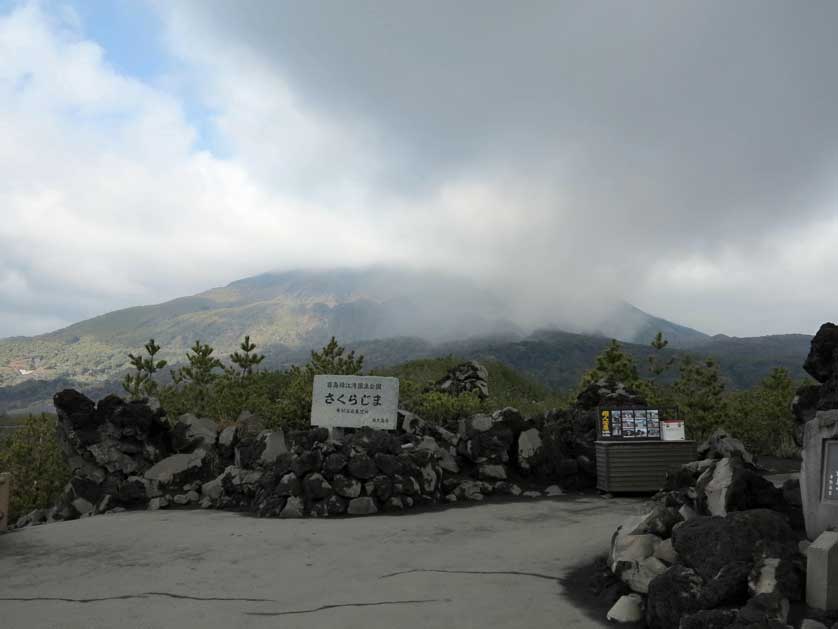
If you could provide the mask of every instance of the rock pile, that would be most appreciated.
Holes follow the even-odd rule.
[[[594,485],[592,417],[587,409],[525,418],[513,407],[476,415],[447,426],[434,425],[407,411],[399,411],[399,430],[392,432],[362,429],[333,440],[326,429],[295,431],[268,430],[260,417],[244,412],[235,424],[223,427],[211,419],[186,413],[172,422],[155,402],[126,401],[112,394],[96,403],[74,390],[65,390],[53,397],[58,416],[58,437],[74,475],[55,507],[23,516],[20,525],[70,519],[117,510],[197,507],[242,510],[270,517],[357,515],[400,510],[431,503],[482,500],[489,496],[556,496],[565,489]],[[485,369],[471,362],[451,376],[452,387],[486,387]]]
[[[669,478],[667,486],[654,497],[649,512],[624,523],[613,536],[608,562],[610,570],[636,595],[615,605],[614,614],[630,615],[637,605],[645,609],[645,621],[650,629],[667,629],[678,626],[684,629],[785,627],[790,601],[799,601],[803,592],[804,562],[799,545],[802,522],[799,491],[792,481],[782,490],[758,474],[741,442],[719,432],[698,448],[707,458],[688,464]]]
[[[465,392],[475,392],[481,400],[489,397],[489,381],[487,368],[477,362],[471,361],[456,366],[452,369],[441,379],[433,385],[432,389],[453,395],[458,395]]]
[[[838,326],[832,323],[824,323],[812,339],[810,352],[804,363],[804,369],[816,380],[818,384],[805,385],[799,388],[792,404],[792,410],[797,421],[797,428],[795,432],[795,440],[802,448],[805,425],[813,419],[818,411],[838,409]]]

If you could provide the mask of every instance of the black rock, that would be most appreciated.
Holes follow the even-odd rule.
[[[291,465],[291,470],[300,478],[311,472],[320,471],[323,461],[322,453],[318,449],[305,451],[294,460]]]
[[[802,506],[802,497],[799,478],[792,478],[786,480],[783,485],[782,490],[783,498],[788,505],[795,506]]]
[[[124,506],[132,506],[145,505],[149,498],[147,494],[146,485],[138,478],[131,478],[120,484],[117,495],[119,502]]]
[[[329,496],[333,493],[333,488],[320,473],[312,473],[305,477],[303,484],[305,495],[311,500],[317,501],[325,498]]]
[[[302,488],[301,482],[296,474],[292,472],[289,472],[280,478],[273,493],[279,496],[287,497],[288,496],[300,496]]]
[[[725,609],[709,609],[707,610],[702,610],[686,616],[680,621],[679,629],[726,629],[732,626],[736,622],[737,616],[737,610]]]
[[[744,607],[740,609],[737,618],[737,625],[742,625],[750,629],[764,629],[785,628],[785,619],[788,610],[782,596],[778,593],[765,593],[757,595],[750,599]]]
[[[344,440],[345,445],[349,447],[356,447],[366,452],[370,457],[374,457],[377,453],[394,454],[398,454],[401,450],[401,442],[398,436],[393,433],[387,431],[374,429],[365,427],[357,430],[357,431],[346,436]]]
[[[326,457],[323,465],[324,473],[333,474],[341,472],[347,463],[347,459],[343,454],[337,453],[332,453]]]
[[[289,452],[285,452],[278,455],[274,462],[272,470],[275,475],[279,478],[291,471],[295,458],[293,454]]]
[[[287,442],[290,448],[299,447],[305,450],[310,450],[314,448],[315,444],[320,443],[326,443],[329,439],[329,431],[325,428],[315,428],[307,430],[297,430],[289,431],[286,436]]]
[[[332,495],[325,500],[328,515],[336,515],[345,514],[347,507],[347,501],[344,499],[336,495]]]
[[[645,406],[645,400],[639,392],[617,381],[603,378],[586,386],[577,396],[576,404],[581,409],[591,411],[601,407],[641,406]]]
[[[349,473],[356,478],[363,480],[368,480],[373,478],[378,473],[378,469],[374,461],[368,456],[364,454],[352,456],[347,466]]]
[[[804,369],[817,381],[823,383],[830,379],[838,366],[838,326],[829,322],[823,324],[811,341],[810,351],[803,365]]]
[[[698,611],[701,607],[700,598],[704,583],[700,576],[694,570],[679,564],[675,564],[664,572],[651,580],[646,603],[646,621],[649,629],[670,629],[678,627],[682,616]]]
[[[352,499],[360,496],[361,490],[361,483],[357,480],[341,474],[336,474],[331,483],[335,493],[343,497]]]
[[[74,429],[79,429],[94,428],[104,421],[98,416],[94,416],[94,410],[95,406],[94,402],[74,389],[66,389],[53,396],[54,405],[60,418],[66,418]]]
[[[403,472],[403,467],[398,457],[394,455],[381,453],[377,453],[374,458],[375,463],[380,471],[387,476],[394,476]]]
[[[732,562],[754,563],[756,552],[760,552],[769,543],[775,551],[784,555],[797,553],[797,541],[785,517],[774,511],[763,509],[733,512],[724,517],[696,517],[674,528],[672,535],[673,546],[681,561],[688,567],[693,569],[705,580],[712,580],[726,564]]]
[[[258,439],[258,435],[247,434],[238,443],[235,448],[236,458],[235,462],[238,467],[250,469],[255,468],[266,446],[266,440]]]
[[[748,579],[753,564],[749,561],[736,561],[729,563],[721,568],[715,577],[707,582],[701,592],[699,600],[701,608],[708,609],[726,605],[737,605],[742,604],[748,599]]]
[[[374,478],[372,482],[373,484],[373,491],[372,493],[379,501],[384,502],[388,500],[392,494],[393,484],[392,480],[387,475],[379,475]]]

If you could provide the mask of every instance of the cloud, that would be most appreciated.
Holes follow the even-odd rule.
[[[838,10],[826,2],[792,7],[783,2],[598,4],[570,2],[353,3],[186,0],[176,3],[154,1],[171,57],[168,75],[153,81],[120,73],[108,61],[108,52],[86,37],[83,20],[26,2],[0,18],[0,161],[6,170],[0,182],[0,289],[7,312],[24,312],[29,324],[0,315],[0,335],[37,331],[36,321],[73,321],[119,307],[164,300],[273,268],[346,266],[381,263],[449,270],[489,285],[506,298],[520,321],[532,326],[553,321],[592,322],[619,298],[708,332],[747,334],[812,330],[838,310],[838,295],[823,289],[838,272],[835,169],[838,144],[838,85],[832,78],[838,43],[831,32]]]
[[[261,185],[241,163],[196,149],[196,132],[185,116],[183,104],[171,93],[115,71],[98,45],[84,38],[74,17],[49,15],[36,3],[21,5],[0,19],[0,161],[5,167],[0,184],[0,266],[4,306],[0,335],[48,331],[57,322],[67,323],[124,306],[161,301],[266,270],[279,264],[315,266],[338,263],[338,259],[355,263],[371,262],[378,252],[376,243],[369,243],[356,218],[344,217],[344,229],[333,229],[334,219],[328,210]],[[332,246],[323,247],[326,234]]]
[[[410,257],[466,270],[505,288],[531,319],[553,317],[556,303],[577,302],[576,316],[589,316],[609,295],[639,301],[646,308],[708,330],[741,333],[812,329],[813,322],[834,315],[838,298],[824,295],[813,280],[838,271],[838,259],[830,247],[818,247],[820,227],[836,217],[835,174],[838,155],[838,84],[831,79],[838,43],[832,32],[838,9],[824,2],[792,7],[783,2],[601,4],[545,1],[513,6],[504,2],[416,3],[241,2],[197,0],[160,6],[174,47],[199,67],[216,69],[210,81],[228,138],[239,138],[235,153],[255,173],[263,163],[274,173],[287,170],[267,154],[289,145],[295,166],[312,175],[297,178],[296,193],[318,197],[321,188],[350,181],[369,212],[385,212],[412,242]],[[329,123],[313,135],[304,131],[287,145],[287,110],[270,95],[280,89],[307,115]],[[781,286],[801,300],[764,295],[768,285]],[[793,245],[810,263],[801,265],[783,254]],[[258,115],[247,103],[261,103],[277,115]]]

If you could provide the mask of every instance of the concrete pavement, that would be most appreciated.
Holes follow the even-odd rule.
[[[641,509],[638,500],[589,497],[513,501],[413,514],[340,519],[268,520],[215,511],[166,511],[125,513],[41,526],[0,535],[0,625],[4,628],[182,628],[281,627],[285,629],[327,627],[488,629],[498,627],[599,627],[605,620],[594,620],[568,601],[558,580],[574,567],[605,553],[614,528],[628,515]]]

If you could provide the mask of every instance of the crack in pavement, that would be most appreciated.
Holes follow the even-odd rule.
[[[501,575],[524,576],[545,579],[553,581],[559,581],[560,577],[538,573],[518,571],[478,571],[456,570],[434,569],[413,569],[382,575],[379,579],[384,579],[407,574],[423,572],[434,573],[456,574],[477,575]]]
[[[89,603],[113,601],[117,600],[144,599],[155,597],[161,597],[185,600],[217,602],[279,602],[274,599],[254,598],[222,597],[203,597],[197,596],[176,594],[164,592],[144,592],[146,593],[132,594],[94,598],[37,597],[0,597],[0,601],[23,602],[46,602],[51,601],[86,604]]]
[[[288,615],[305,614],[317,612],[332,609],[351,607],[364,607],[393,605],[412,604],[421,604],[443,602],[451,602],[451,599],[420,599],[416,600],[404,600],[373,602],[359,603],[332,604],[310,609],[278,612],[246,612],[246,615],[271,617]]]

